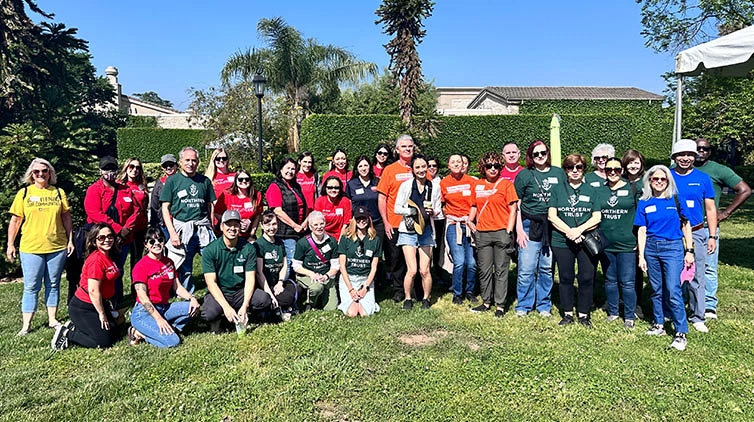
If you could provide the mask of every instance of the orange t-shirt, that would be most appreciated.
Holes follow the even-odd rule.
[[[377,187],[377,191],[381,194],[385,195],[387,208],[386,212],[387,219],[391,226],[398,228],[403,216],[395,214],[394,209],[397,193],[402,183],[407,180],[413,177],[410,166],[405,166],[398,161],[384,168]]]
[[[495,231],[507,229],[508,221],[510,214],[509,205],[518,200],[514,185],[509,181],[501,178],[496,183],[491,183],[483,179],[478,179],[472,193],[473,206],[477,206],[477,219],[476,226],[478,231]]]
[[[468,216],[472,203],[472,190],[477,182],[469,176],[464,174],[459,180],[451,175],[446,176],[440,182],[442,201],[445,205],[444,213],[446,216],[461,217]]]

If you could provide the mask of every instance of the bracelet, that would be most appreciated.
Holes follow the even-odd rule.
[[[710,239],[718,240],[719,239],[719,235],[710,235],[709,238]]]
[[[354,291],[354,289],[352,286],[349,290],[349,293]]]
[[[690,253],[694,254],[695,251],[694,248],[689,248],[691,249],[685,249],[685,253]]]

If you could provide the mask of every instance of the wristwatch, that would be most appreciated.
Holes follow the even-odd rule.
[[[695,251],[694,248],[688,248],[690,249],[685,249],[685,253],[690,253],[694,254]]]
[[[709,238],[712,239],[717,240],[719,239],[719,235],[710,235]]]

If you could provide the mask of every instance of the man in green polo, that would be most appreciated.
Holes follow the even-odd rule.
[[[219,332],[223,315],[228,322],[247,325],[249,312],[270,309],[271,298],[260,289],[255,289],[257,263],[255,246],[239,236],[241,224],[240,214],[234,210],[224,211],[221,220],[221,230],[223,235],[206,246],[202,253],[202,269],[209,293],[205,298],[201,310],[202,318],[210,324],[210,330],[215,333]]]

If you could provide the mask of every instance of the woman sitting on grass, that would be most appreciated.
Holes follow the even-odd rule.
[[[271,298],[273,308],[279,308],[281,312],[281,317],[283,321],[289,320],[294,309],[297,292],[296,286],[291,280],[284,277],[288,273],[285,246],[282,241],[275,236],[278,228],[278,221],[274,211],[268,210],[262,214],[261,222],[263,234],[255,244],[257,256],[257,283]]]
[[[360,206],[355,209],[353,217],[340,239],[339,246],[339,264],[342,269],[339,285],[340,304],[338,308],[347,316],[351,317],[360,316],[368,316],[380,310],[379,305],[375,302],[374,291],[374,281],[380,256],[382,252],[380,239],[376,234],[366,207]]]
[[[180,343],[180,339],[174,330],[182,331],[191,318],[198,313],[200,305],[195,297],[182,286],[177,277],[175,266],[171,259],[163,255],[165,248],[165,238],[159,228],[149,228],[145,235],[145,246],[147,253],[134,267],[132,271],[132,281],[136,295],[136,303],[131,315],[131,326],[128,331],[130,345],[134,345],[143,340],[160,348],[176,347]],[[186,301],[169,303],[172,292]]]
[[[313,211],[309,215],[307,221],[312,233],[297,241],[295,252],[292,262],[293,269],[298,275],[297,280],[306,290],[306,297],[303,310],[307,311],[315,307],[320,307],[325,310],[335,310],[337,306],[337,294],[333,283],[339,271],[339,262],[337,254],[338,246],[337,241],[325,232],[325,219],[322,213],[318,211]]]
[[[88,255],[83,266],[79,285],[75,292],[75,296],[69,303],[69,313],[71,321],[57,327],[50,346],[55,350],[63,350],[68,348],[70,342],[89,348],[109,348],[118,340],[118,332],[115,328],[112,301],[115,296],[116,281],[121,275],[115,261],[120,255],[120,250],[115,241],[117,235],[108,223],[96,223],[89,231],[85,244]]]

